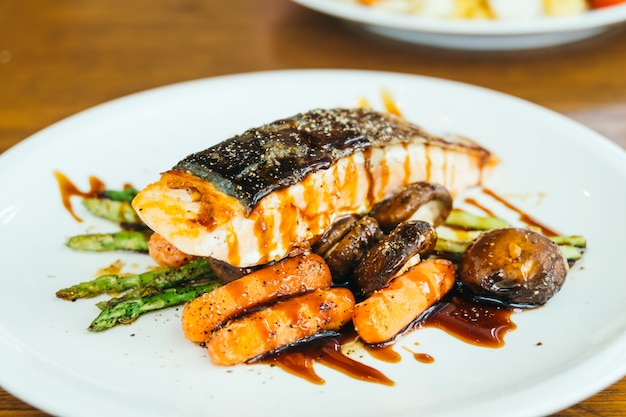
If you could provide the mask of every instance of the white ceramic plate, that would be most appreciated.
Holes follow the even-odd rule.
[[[568,119],[524,101],[484,89],[441,80],[401,74],[355,71],[285,71],[237,75],[184,83],[133,95],[90,109],[39,132],[0,156],[0,370],[0,384],[18,397],[54,415],[70,416],[275,416],[317,416],[328,413],[344,416],[541,416],[565,407],[601,390],[626,374],[626,316],[623,303],[626,284],[622,272],[623,248],[618,237],[626,235],[625,201],[626,154],[607,140]],[[397,383],[392,387],[358,381],[319,365],[315,369],[327,382],[320,387],[266,365],[214,367],[204,351],[183,338],[177,310],[146,315],[134,324],[94,335],[85,329],[98,312],[91,300],[68,302],[54,298],[55,290],[93,277],[99,269],[121,258],[127,271],[140,271],[150,263],[143,255],[74,253],[63,245],[67,235],[116,229],[103,222],[96,222],[74,204],[84,223],[77,223],[62,206],[53,170],[61,170],[81,188],[88,189],[88,176],[95,175],[115,189],[129,182],[140,188],[186,155],[253,126],[317,107],[354,106],[361,97],[381,109],[381,90],[389,90],[408,119],[436,132],[453,131],[476,139],[502,157],[502,163],[486,185],[561,233],[584,234],[590,242],[584,258],[571,272],[563,289],[544,308],[513,315],[519,328],[507,336],[503,349],[473,347],[435,329],[418,330],[399,340],[397,350],[404,358],[397,365],[381,362],[360,351],[354,358],[378,368]],[[430,354],[435,358],[434,364],[421,364],[400,346]]]
[[[626,4],[595,10],[582,14],[573,16],[513,21],[488,21],[441,19],[396,13],[373,7],[364,7],[350,2],[337,0],[292,0],[305,7],[348,21],[376,34],[403,41],[446,48],[476,50],[510,50],[546,47],[577,41],[601,34],[626,20]]]

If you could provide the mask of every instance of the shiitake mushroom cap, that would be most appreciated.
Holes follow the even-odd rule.
[[[341,286],[350,286],[352,274],[357,264],[363,255],[383,237],[383,233],[375,219],[369,216],[365,216],[354,224],[354,227],[349,231],[326,253],[323,256],[327,263],[331,272],[334,285]]]
[[[311,243],[311,250],[319,255],[324,256],[332,250],[344,236],[350,232],[356,225],[360,218],[358,215],[355,214],[342,217],[334,222],[323,234],[313,239]]]
[[[222,282],[227,283],[238,279],[245,275],[250,273],[257,269],[259,269],[266,265],[262,265],[247,267],[236,267],[226,262],[208,256],[207,261],[212,270],[215,274]]]
[[[416,256],[425,256],[434,250],[437,237],[435,229],[430,223],[419,220],[402,223],[381,239],[363,255],[355,267],[353,275],[354,283],[360,296],[367,297],[377,290],[381,288],[398,273]]]
[[[528,308],[543,305],[559,291],[564,283],[568,270],[568,264],[558,246],[547,237],[531,230],[520,228],[504,228],[483,232],[467,249],[461,257],[457,271],[457,281],[462,292],[474,299],[514,307]]]

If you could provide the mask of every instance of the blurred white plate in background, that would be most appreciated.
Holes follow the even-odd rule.
[[[626,20],[626,4],[594,10],[574,16],[552,17],[530,20],[476,20],[446,19],[404,14],[389,11],[374,7],[368,7],[345,1],[331,0],[292,0],[305,7],[353,23],[373,33],[398,40],[420,44],[455,49],[482,50],[510,50],[540,48],[573,42],[592,37],[605,32]]]

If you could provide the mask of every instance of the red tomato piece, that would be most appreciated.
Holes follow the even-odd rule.
[[[592,8],[600,8],[605,7],[612,6],[626,2],[626,0],[590,0],[590,4]]]

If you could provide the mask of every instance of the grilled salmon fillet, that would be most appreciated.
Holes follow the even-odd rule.
[[[308,245],[312,238],[322,233],[336,220],[346,215],[367,213],[375,204],[412,182],[427,181],[443,184],[454,195],[463,190],[481,183],[484,171],[491,159],[490,152],[473,142],[457,137],[445,138],[433,135],[397,116],[365,109],[336,108],[313,110],[255,128],[186,157],[161,176],[160,180],[145,187],[134,199],[133,206],[144,222],[180,250],[191,255],[212,257],[240,267],[262,264],[279,259]]]

